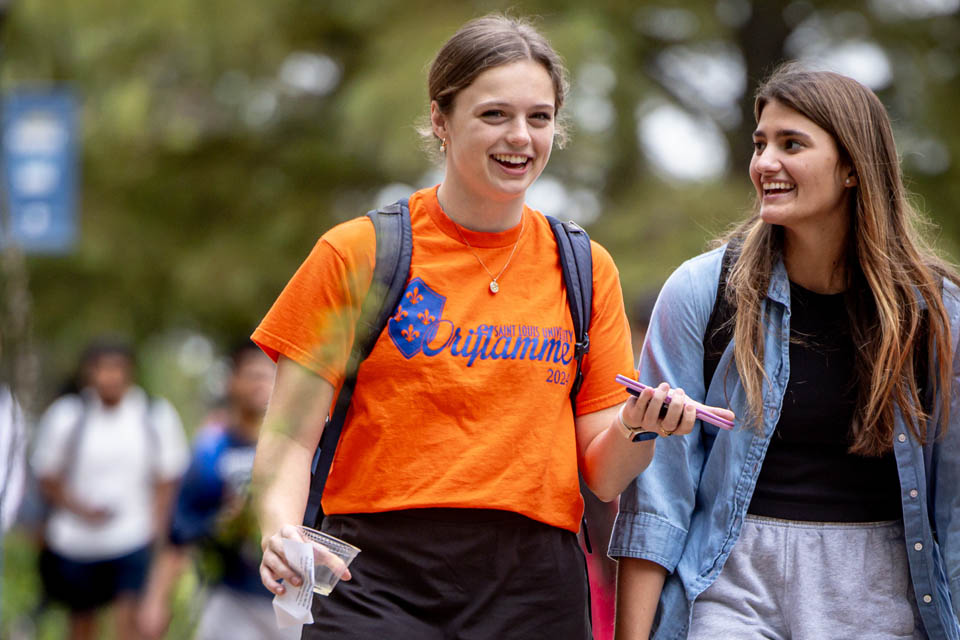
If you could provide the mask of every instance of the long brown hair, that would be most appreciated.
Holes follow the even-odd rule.
[[[936,256],[917,231],[922,220],[907,198],[888,114],[875,94],[857,81],[837,73],[810,70],[792,62],[778,68],[757,90],[754,111],[757,122],[765,106],[774,100],[808,118],[832,136],[842,158],[853,166],[858,182],[850,197],[850,227],[846,257],[846,298],[855,353],[857,407],[851,429],[851,453],[878,456],[892,449],[895,409],[900,409],[914,437],[923,444],[932,436],[917,381],[927,376],[938,392],[945,427],[949,412],[951,379],[950,328],[940,291],[944,277],[958,283],[957,271]],[[764,306],[772,270],[783,249],[783,228],[760,220],[758,203],[753,216],[723,238],[741,245],[740,254],[730,273],[726,290],[729,301],[736,309],[734,334],[736,366],[747,396],[751,416],[758,429],[762,412]]]

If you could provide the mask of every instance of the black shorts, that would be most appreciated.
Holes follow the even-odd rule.
[[[467,509],[422,509],[373,514],[327,516],[323,523],[323,530],[362,549],[350,568],[352,580],[339,582],[329,597],[315,596],[313,603],[314,624],[304,627],[303,638],[453,640],[529,639],[578,640],[591,638],[589,592],[584,558],[575,534],[510,512]]]
[[[143,589],[150,560],[150,547],[144,547],[122,556],[92,561],[79,561],[58,554],[47,548],[40,553],[40,574],[45,592],[52,600],[62,603],[74,612],[91,611],[109,603],[122,594],[137,594]]]

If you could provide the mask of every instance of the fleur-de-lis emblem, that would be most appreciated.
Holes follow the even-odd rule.
[[[442,319],[446,298],[440,295],[419,277],[415,277],[407,283],[400,301],[387,323],[387,332],[393,344],[404,358],[409,359],[423,352],[425,340],[429,338],[433,329]]]
[[[401,334],[408,342],[412,342],[420,336],[420,332],[415,330],[413,324],[410,324],[407,329],[402,330]]]

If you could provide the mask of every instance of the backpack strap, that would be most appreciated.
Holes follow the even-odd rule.
[[[593,281],[592,250],[589,236],[584,229],[572,221],[564,223],[550,216],[546,216],[556,239],[560,261],[576,338],[574,354],[576,362],[576,371],[570,390],[571,405],[575,413],[576,397],[583,382],[582,365],[583,356],[589,351],[589,330],[592,311],[592,291]]]
[[[734,329],[733,317],[735,309],[727,299],[725,294],[727,280],[734,264],[740,253],[740,246],[731,242],[725,248],[721,264],[720,274],[718,280],[716,297],[710,317],[702,339],[704,352],[703,363],[703,378],[705,390],[709,388],[719,362],[733,337]]]
[[[80,404],[80,410],[77,418],[71,426],[66,439],[66,454],[59,476],[66,481],[72,473],[75,466],[80,444],[87,425],[87,420],[89,409],[88,402],[82,394],[77,394]],[[148,395],[145,404],[143,422],[147,437],[147,451],[152,453],[149,457],[151,463],[155,465],[156,458],[155,454],[160,448],[161,444],[158,429],[152,417],[157,405],[157,399]]]
[[[576,417],[576,397],[582,385],[583,378],[582,369],[583,356],[589,351],[589,329],[592,310],[592,291],[593,281],[592,250],[589,236],[584,229],[572,221],[564,223],[551,216],[546,216],[556,239],[561,267],[576,338],[574,353],[576,368],[570,391],[571,408]],[[593,553],[585,513],[581,521],[584,545],[588,553]]]
[[[152,471],[155,482],[160,476],[159,470],[158,455],[161,450],[162,445],[159,428],[156,423],[154,415],[159,404],[158,399],[147,394],[144,410],[143,423],[146,433],[149,455],[149,460],[152,467]]]
[[[315,528],[322,519],[321,498],[350,405],[360,364],[370,353],[401,298],[408,279],[412,252],[412,234],[408,201],[402,200],[366,214],[373,221],[376,237],[376,258],[372,282],[361,308],[360,318],[357,323],[353,345],[346,367],[344,381],[336,400],[335,407],[327,421],[315,456],[308,499],[303,524]]]
[[[82,440],[83,434],[86,429],[89,409],[87,399],[81,394],[77,394],[79,405],[79,412],[75,420],[71,425],[65,439],[65,456],[59,472],[59,476],[61,480],[66,481],[71,476],[76,465],[79,448]]]

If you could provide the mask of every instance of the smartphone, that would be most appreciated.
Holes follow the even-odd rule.
[[[696,412],[697,418],[703,422],[707,422],[725,430],[730,430],[735,426],[733,422],[725,419],[704,409],[697,407]],[[638,396],[640,392],[650,387],[631,378],[621,375],[616,375],[616,381],[625,386],[627,390],[631,395]],[[666,407],[671,401],[671,398],[668,394],[660,413],[660,418],[665,417]]]

